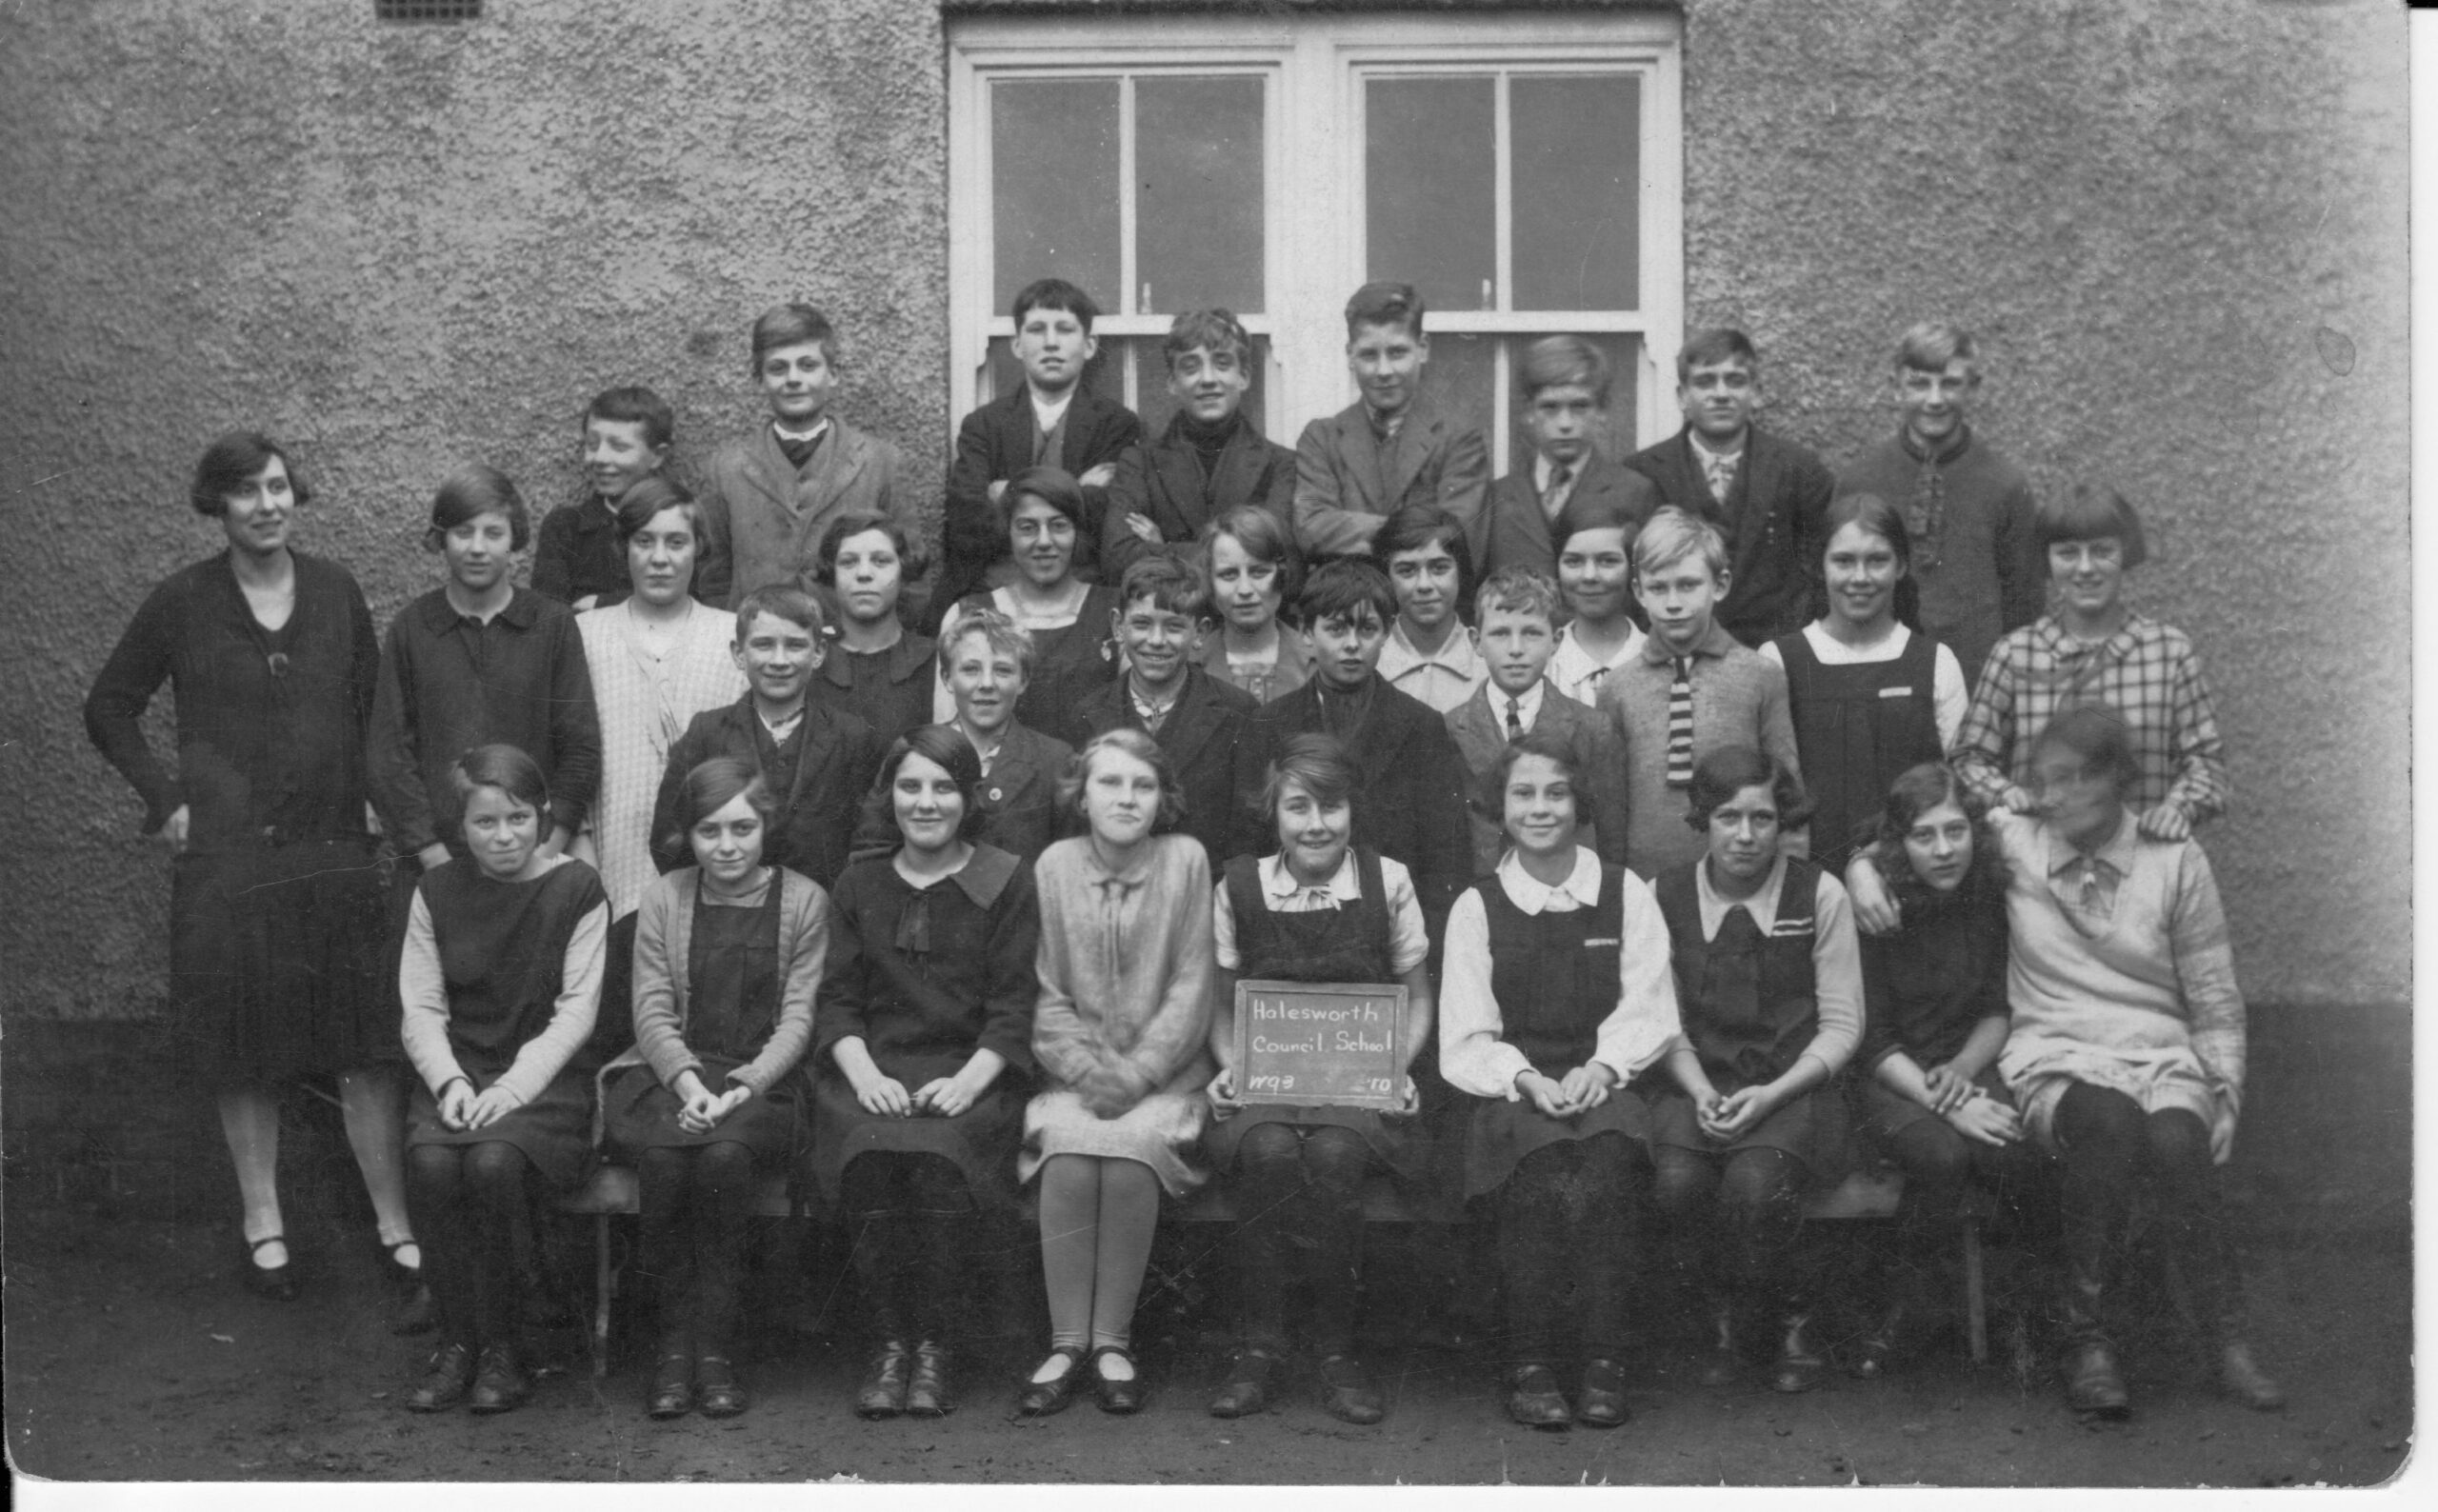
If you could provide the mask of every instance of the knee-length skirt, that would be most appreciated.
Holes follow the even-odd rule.
[[[1203,1089],[1210,1073],[1207,1064],[1198,1064],[1114,1117],[1104,1119],[1088,1108],[1077,1092],[1060,1086],[1035,1096],[1026,1108],[1018,1181],[1029,1183],[1047,1160],[1061,1153],[1136,1160],[1153,1169],[1169,1197],[1183,1197],[1200,1186],[1208,1175],[1195,1162],[1209,1110]]]
[[[966,1112],[953,1117],[917,1116],[899,1118],[872,1114],[861,1106],[844,1074],[827,1065],[813,1080],[810,1170],[820,1193],[833,1208],[841,1200],[846,1170],[858,1156],[876,1153],[924,1154],[946,1160],[958,1169],[976,1206],[1002,1215],[1014,1211],[1017,1189],[1015,1161],[1026,1111],[1026,1098],[1004,1078],[986,1090]]]
[[[803,1109],[796,1077],[783,1077],[766,1092],[750,1097],[712,1130],[697,1133],[681,1127],[677,1119],[683,1104],[647,1064],[622,1067],[608,1078],[602,1091],[605,1144],[615,1154],[628,1159],[650,1148],[695,1148],[720,1142],[741,1143],[750,1150],[757,1167],[783,1164],[805,1147]],[[724,1086],[727,1072],[745,1063],[735,1058],[702,1055],[704,1082],[713,1088]]]
[[[1786,1153],[1805,1165],[1809,1183],[1823,1186],[1843,1181],[1853,1167],[1847,1102],[1842,1089],[1834,1084],[1813,1089],[1789,1101],[1731,1142],[1719,1143],[1702,1132],[1691,1098],[1672,1088],[1651,1098],[1651,1135],[1653,1143],[1722,1158],[1748,1148],[1770,1148]]]
[[[440,1122],[436,1100],[418,1078],[410,1098],[407,1145],[469,1146],[484,1143],[507,1143],[523,1153],[545,1181],[563,1193],[575,1190],[589,1179],[594,1163],[592,1136],[593,1097],[591,1080],[572,1067],[565,1068],[531,1101],[479,1130],[449,1130]],[[478,1093],[494,1083],[505,1066],[478,1068],[465,1064],[459,1061]]]
[[[1648,1148],[1653,1133],[1650,1106],[1634,1089],[1617,1086],[1600,1105],[1568,1119],[1553,1119],[1526,1099],[1477,1098],[1467,1124],[1464,1150],[1464,1198],[1468,1201],[1499,1189],[1525,1159],[1546,1146],[1614,1133]]]

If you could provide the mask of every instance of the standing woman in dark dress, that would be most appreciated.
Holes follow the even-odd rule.
[[[469,751],[450,770],[468,859],[450,859],[423,874],[411,903],[399,973],[404,1046],[420,1079],[409,1109],[409,1184],[417,1224],[429,1243],[442,1342],[404,1403],[410,1411],[437,1412],[470,1400],[475,1413],[503,1412],[522,1403],[530,1387],[515,1353],[515,1227],[528,1212],[534,1179],[564,1192],[582,1184],[591,1164],[593,1100],[589,1079],[568,1064],[589,1037],[597,1012],[609,926],[609,903],[597,872],[580,861],[540,849],[551,800],[536,763],[513,746],[488,744]]]
[[[639,905],[633,952],[634,1047],[602,1072],[606,1144],[639,1171],[645,1270],[658,1280],[662,1343],[646,1406],[653,1418],[677,1418],[698,1404],[706,1417],[737,1416],[749,1403],[731,1367],[748,1226],[759,1175],[782,1169],[802,1145],[798,1068],[809,1036],[828,937],[829,899],[809,879],[764,862],[764,841],[776,806],[753,764],[719,756],[694,766],[683,780],[674,815],[696,864],[658,878]]]
[[[890,515],[861,509],[838,517],[824,533],[818,548],[818,579],[836,602],[836,641],[812,680],[812,694],[849,709],[869,724],[886,744],[932,720],[937,673],[934,641],[913,632],[906,624],[902,594],[909,576],[920,576],[925,565],[904,525]]]
[[[311,495],[278,445],[257,432],[233,432],[212,443],[199,463],[189,496],[194,509],[220,522],[229,549],[170,576],[148,597],[97,680],[85,707],[88,734],[146,802],[146,827],[172,855],[170,1001],[183,1058],[203,1067],[214,1087],[241,1193],[249,1289],[283,1301],[297,1295],[276,1185],[279,1120],[274,1085],[287,1077],[335,1072],[349,1137],[400,1283],[420,1290],[421,1257],[409,1222],[401,1153],[401,1077],[390,999],[380,971],[384,891],[367,822],[364,734],[378,676],[378,650],[363,594],[344,567],[290,549],[295,512]],[[150,749],[138,721],[165,678],[175,687],[178,761],[173,777]],[[429,1325],[429,1297],[418,1297],[398,1322],[402,1332]]]
[[[902,842],[893,854],[859,861],[843,875],[836,890],[832,945],[814,1030],[814,1173],[827,1200],[848,1216],[872,1327],[873,1354],[855,1406],[865,1418],[943,1415],[955,1407],[951,1371],[960,1293],[972,1283],[978,1230],[995,1230],[1005,1250],[1016,1227],[1013,1162],[1029,1088],[1039,914],[1030,868],[1009,852],[970,840],[984,814],[976,793],[984,779],[973,746],[951,726],[922,726],[895,742],[882,766],[873,800]]]
[[[943,624],[938,644],[953,645],[956,618],[979,608],[996,608],[1031,636],[1035,653],[1029,683],[1015,707],[1016,721],[1036,730],[1063,727],[1067,706],[1075,697],[1118,676],[1111,615],[1120,607],[1115,586],[1089,584],[1074,573],[1076,544],[1087,530],[1098,530],[1099,522],[1088,521],[1085,496],[1074,479],[1057,468],[1036,466],[1016,473],[1008,483],[999,503],[1016,573],[1004,586],[960,600]],[[934,716],[945,723],[951,714],[945,681],[934,702]]]

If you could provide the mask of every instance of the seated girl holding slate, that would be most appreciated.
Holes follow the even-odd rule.
[[[1240,1222],[1231,1239],[1241,1318],[1239,1351],[1230,1375],[1209,1410],[1222,1419],[1256,1414],[1267,1404],[1272,1374],[1287,1352],[1286,1290],[1301,1279],[1311,1305],[1307,1339],[1319,1363],[1328,1411],[1345,1422],[1372,1424],[1385,1416],[1380,1393],[1351,1352],[1360,1257],[1362,1182],[1375,1164],[1398,1168],[1409,1161],[1405,1118],[1361,1107],[1248,1105],[1239,1100],[1234,1000],[1238,978],[1347,985],[1401,983],[1408,990],[1404,1027],[1406,1057],[1418,1055],[1431,1028],[1432,1004],[1424,920],[1409,875],[1401,864],[1349,844],[1354,771],[1341,743],[1324,734],[1290,736],[1269,771],[1262,800],[1280,845],[1275,855],[1230,859],[1214,895],[1213,916],[1216,971],[1210,1047],[1221,1068],[1208,1089],[1217,1118],[1204,1144],[1217,1169],[1234,1181]],[[1409,1086],[1406,1114],[1417,1105]]]
[[[1642,881],[1578,846],[1582,792],[1567,744],[1535,730],[1508,747],[1498,778],[1510,849],[1493,874],[1459,897],[1448,919],[1439,1059],[1447,1082],[1474,1097],[1464,1154],[1466,1197],[1494,1197],[1499,1258],[1512,1351],[1507,1409],[1518,1422],[1545,1429],[1617,1425],[1627,1420],[1623,1368],[1625,1296],[1649,1178],[1649,1109],[1627,1083],[1682,1044],[1666,923]],[[1573,1406],[1562,1393],[1551,1364],[1569,1341],[1584,1363]]]
[[[634,1047],[602,1073],[606,1144],[638,1169],[645,1268],[659,1281],[662,1340],[646,1406],[652,1418],[676,1418],[698,1405],[706,1417],[734,1417],[749,1405],[732,1367],[745,1249],[758,1175],[781,1169],[801,1144],[797,1068],[810,1035],[814,998],[823,975],[829,901],[810,879],[764,862],[764,843],[776,806],[757,770],[740,758],[717,757],[695,766],[681,782],[674,816],[695,864],[657,879],[639,905],[633,953]]]
[[[1021,1131],[1035,997],[1038,918],[1031,869],[1009,852],[971,840],[985,815],[976,791],[984,781],[974,746],[953,726],[929,724],[898,738],[884,760],[871,802],[901,842],[895,852],[853,864],[838,883],[829,962],[816,1021],[813,1172],[829,1204],[847,1215],[871,1326],[873,1352],[855,1407],[864,1418],[937,1417],[953,1409],[950,1351],[961,1295],[972,1283],[979,1219],[1013,1228],[1012,1155]]]

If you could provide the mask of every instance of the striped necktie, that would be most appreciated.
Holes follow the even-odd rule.
[[[1681,788],[1689,787],[1693,770],[1693,708],[1689,658],[1673,658],[1674,674],[1669,688],[1667,780],[1668,786]]]
[[[1506,731],[1508,739],[1512,742],[1521,738],[1525,731],[1520,717],[1520,697],[1509,697],[1507,702]]]

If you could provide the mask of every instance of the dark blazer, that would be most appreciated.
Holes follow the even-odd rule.
[[[629,597],[632,589],[625,545],[620,541],[616,514],[595,495],[589,495],[578,502],[559,507],[544,517],[537,532],[530,584],[534,591],[570,605],[588,595],[597,596],[593,607],[607,607]]]
[[[1394,439],[1383,447],[1360,400],[1335,415],[1311,421],[1299,438],[1296,485],[1291,517],[1296,538],[1306,554],[1314,559],[1369,554],[1370,539],[1388,516],[1409,504],[1443,507],[1464,524],[1469,543],[1474,539],[1489,480],[1489,452],[1481,433],[1446,416],[1428,393],[1418,395]]]
[[[1369,706],[1346,743],[1358,775],[1352,801],[1352,844],[1369,846],[1409,867],[1436,948],[1449,907],[1472,879],[1471,845],[1466,826],[1465,769],[1439,712],[1375,678]],[[1235,852],[1257,854],[1275,846],[1269,827],[1257,813],[1260,778],[1288,736],[1326,731],[1317,679],[1263,706],[1251,718],[1242,770],[1244,774],[1243,824]]]
[[[1582,840],[1611,865],[1624,865],[1627,803],[1620,752],[1616,750],[1610,723],[1592,708],[1565,696],[1544,679],[1542,702],[1531,730],[1550,732],[1568,745],[1588,798],[1587,828]],[[1503,826],[1503,792],[1497,781],[1496,765],[1508,745],[1502,699],[1492,684],[1485,683],[1466,703],[1443,716],[1468,775],[1468,814],[1475,876],[1486,877],[1493,871],[1506,847]]]
[[[988,569],[1008,555],[1008,530],[989,492],[990,483],[1009,478],[1030,466],[1035,424],[1029,388],[1022,385],[969,412],[961,424],[948,483],[943,526],[943,565],[936,586],[917,628],[935,636],[949,606],[985,587]],[[1114,504],[1124,511],[1142,507],[1142,425],[1135,414],[1079,387],[1063,420],[1063,445],[1056,465],[1076,477],[1103,462],[1115,464],[1116,475],[1109,487],[1084,488],[1087,525],[1078,534],[1076,569],[1086,581],[1098,581],[1098,527]]]
[[[1533,458],[1526,456],[1518,469],[1497,480],[1491,487],[1477,537],[1472,542],[1478,574],[1483,577],[1504,566],[1527,567],[1555,579],[1559,547],[1552,524],[1543,511],[1533,479]],[[1635,529],[1662,504],[1658,488],[1649,478],[1612,460],[1595,448],[1589,452],[1567,498],[1569,509],[1611,502],[1629,515]]]
[[[897,448],[831,415],[829,430],[801,469],[790,464],[768,423],[751,437],[725,443],[713,455],[700,503],[703,536],[694,581],[694,596],[709,604],[729,608],[754,588],[772,584],[808,587],[815,574],[819,541],[832,520],[853,511],[898,512],[895,482],[901,464]],[[903,519],[910,535],[920,538],[918,523]]]
[[[809,699],[798,737],[802,743],[792,782],[785,792],[772,792],[779,810],[765,843],[765,861],[801,873],[829,888],[849,860],[849,841],[865,796],[873,785],[885,749],[870,725],[818,699]],[[697,765],[715,756],[736,757],[766,770],[776,752],[748,692],[738,703],[698,713],[671,747],[656,800],[650,834],[654,862],[663,873],[694,864],[690,846],[675,829],[684,777]]]
[[[810,686],[811,695],[856,715],[873,727],[885,746],[909,730],[933,722],[933,693],[938,681],[934,642],[909,630],[886,652],[870,653],[877,666],[863,668],[869,674],[860,688],[854,671],[864,658],[852,656],[832,641]]]
[[[1753,427],[1729,499],[1721,506],[1712,502],[1703,469],[1685,430],[1636,454],[1625,464],[1653,481],[1664,504],[1687,509],[1711,521],[1728,540],[1732,578],[1716,622],[1749,649],[1798,629],[1810,618],[1814,584],[1822,572],[1825,512],[1834,493],[1834,475],[1817,454]]]
[[[1241,789],[1259,786],[1260,775],[1239,772],[1249,725],[1260,706],[1248,694],[1189,665],[1178,700],[1154,738],[1171,761],[1187,810],[1182,830],[1201,841],[1217,873],[1239,841],[1244,825],[1236,811]],[[1124,677],[1092,689],[1076,702],[1062,733],[1077,748],[1093,736],[1117,727],[1142,728]]]
[[[1007,726],[998,754],[980,786],[981,820],[968,838],[1014,854],[1028,868],[1052,842],[1084,832],[1081,816],[1058,804],[1057,786],[1074,754],[1071,746],[1016,722]],[[892,854],[902,842],[891,820],[880,808],[877,794],[853,829],[853,859]]]
[[[1198,452],[1183,432],[1180,419],[1172,419],[1164,432],[1145,449],[1143,512],[1159,527],[1163,543],[1156,547],[1141,539],[1126,523],[1128,510],[1112,508],[1103,521],[1102,580],[1115,586],[1130,564],[1151,554],[1181,556],[1191,549],[1207,523],[1230,509],[1246,504],[1269,508],[1285,523],[1291,506],[1296,471],[1295,452],[1268,440],[1240,411],[1234,428],[1207,477]],[[1214,872],[1222,858],[1213,855]]]

